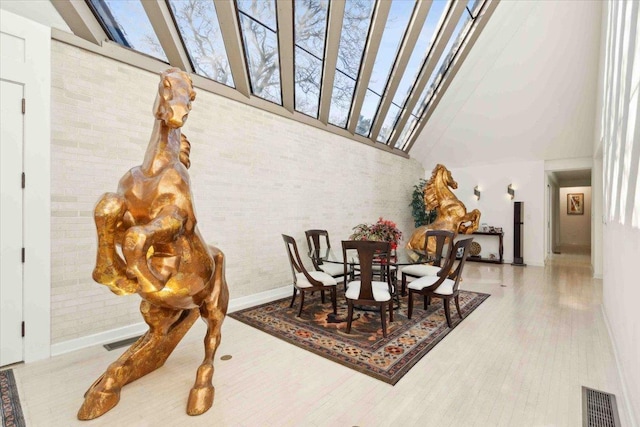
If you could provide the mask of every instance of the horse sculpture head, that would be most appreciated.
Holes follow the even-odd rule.
[[[191,79],[187,73],[177,68],[170,68],[161,73],[161,80],[158,87],[158,94],[154,106],[154,112],[156,119],[163,121],[166,126],[175,129],[182,127],[185,123],[191,108],[191,104],[195,99],[195,92],[193,88]]]
[[[459,188],[457,182],[453,179],[450,171],[442,164],[437,164],[435,168],[433,169],[432,174],[423,193],[425,206],[427,210],[434,210],[439,207],[443,191],[449,188],[455,189]]]
[[[453,179],[450,171],[442,164],[437,164],[433,172],[432,178],[437,175],[440,175],[442,182],[448,186],[454,189],[458,188],[457,182]]]

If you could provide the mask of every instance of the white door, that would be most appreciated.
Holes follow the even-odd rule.
[[[23,89],[22,85],[0,80],[0,98],[1,102],[0,119],[1,123],[0,146],[0,366],[23,361],[22,323],[23,319],[23,271],[22,256],[23,234],[23,201],[22,182],[23,160],[23,120],[22,107]]]

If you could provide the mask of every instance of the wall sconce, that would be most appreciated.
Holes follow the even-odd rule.
[[[480,200],[481,193],[477,185],[476,187],[475,185],[474,190],[474,195],[478,201],[479,200]]]
[[[513,200],[515,196],[515,189],[514,189],[512,184],[509,184],[507,188],[507,191],[510,196],[511,200]]]

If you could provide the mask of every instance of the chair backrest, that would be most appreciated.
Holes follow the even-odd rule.
[[[298,284],[297,283],[297,273],[302,273],[310,283],[314,286],[323,286],[322,283],[314,279],[309,274],[301,260],[295,239],[290,236],[282,234],[283,239],[286,247],[292,272],[294,285]]]
[[[360,291],[359,300],[370,300],[374,301],[372,286],[373,274],[373,263],[380,264],[381,269],[386,269],[384,276],[386,279],[390,288],[390,276],[389,271],[391,246],[389,242],[351,240],[349,241],[342,241],[342,247],[344,263],[344,269],[345,279],[347,276],[348,262],[347,251],[352,250],[357,250],[360,272]]]
[[[432,290],[437,289],[444,280],[448,278],[454,280],[453,292],[457,291],[462,271],[468,255],[468,251],[473,238],[468,238],[457,241],[453,246],[444,266],[438,274],[440,276],[438,280],[423,290]],[[462,248],[463,250],[462,257],[458,259],[457,254],[458,250]],[[452,272],[453,266],[457,259],[459,262],[455,269]]]
[[[312,259],[314,266],[317,270],[321,270],[319,266],[323,264],[321,259],[321,255],[323,250],[327,250],[328,251],[331,247],[328,232],[327,230],[312,229],[305,231],[305,234],[310,254],[312,254]],[[320,237],[324,237],[325,246],[323,249],[323,244]]]
[[[454,233],[446,230],[427,230],[425,238],[425,243],[424,252],[428,254],[428,247],[429,239],[435,240],[436,244],[435,257],[433,263],[434,266],[440,267],[443,259],[443,250],[445,245],[449,245],[444,255],[444,259],[446,260],[450,257],[453,246]]]
[[[457,259],[459,261],[454,271],[449,274],[449,278],[455,280],[453,290],[457,291],[462,272],[468,256],[471,243],[473,240],[473,238],[468,238],[466,239],[462,239],[456,242],[454,246],[447,262],[447,267],[448,267],[445,271],[451,271],[454,263]],[[458,251],[462,248],[462,255],[459,259],[457,256]]]

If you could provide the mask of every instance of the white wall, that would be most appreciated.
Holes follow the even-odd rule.
[[[593,122],[596,106],[601,14],[601,3],[596,1],[520,1],[501,1],[488,23],[423,130],[410,154],[425,164],[432,162],[433,157],[453,168],[484,164],[585,157],[592,155]]]
[[[352,227],[361,222],[374,222],[381,216],[396,221],[407,238],[414,228],[409,206],[413,186],[425,173],[419,162],[387,153],[302,124],[196,89],[197,97],[184,131],[192,143],[190,172],[199,228],[209,243],[219,246],[227,255],[227,276],[232,300],[291,284],[290,270],[281,234],[292,234],[305,251],[304,229],[328,228],[334,247],[349,236]],[[158,76],[59,42],[52,42],[53,87],[52,180],[52,337],[55,344],[140,322],[137,296],[117,297],[90,279],[95,260],[96,240],[92,216],[93,206],[103,192],[115,190],[121,175],[142,161],[154,119],[151,112],[159,80]]]
[[[561,245],[580,246],[590,246],[591,242],[591,211],[592,207],[591,198],[591,187],[565,187],[560,188],[559,197],[560,204],[559,209],[560,235],[559,241]],[[582,215],[568,214],[567,207],[567,194],[572,194],[575,193],[583,193],[583,209],[584,213]]]
[[[605,40],[601,54],[600,104],[598,110],[594,157],[599,158],[598,147],[601,141],[603,152],[603,215],[605,222],[603,229],[603,305],[620,370],[620,376],[625,392],[625,398],[630,411],[631,426],[640,421],[640,311],[638,305],[640,290],[637,265],[640,258],[640,51],[640,2],[627,0],[606,2],[603,23],[606,27]]]
[[[463,168],[450,168],[453,178],[458,182],[458,189],[454,191],[459,200],[465,204],[468,212],[476,208],[481,211],[481,222],[494,226],[502,227],[505,233],[504,238],[504,254],[505,262],[513,262],[513,201],[524,202],[525,217],[524,224],[524,262],[529,265],[536,266],[544,266],[544,187],[545,183],[544,168],[544,162],[536,161],[534,162],[514,162],[496,165],[475,166]],[[511,182],[515,189],[515,197],[512,201],[507,193],[507,187]],[[480,201],[473,196],[473,188],[477,185],[481,191]],[[426,169],[428,179],[433,165]],[[491,245],[490,241],[486,241],[486,245]]]

